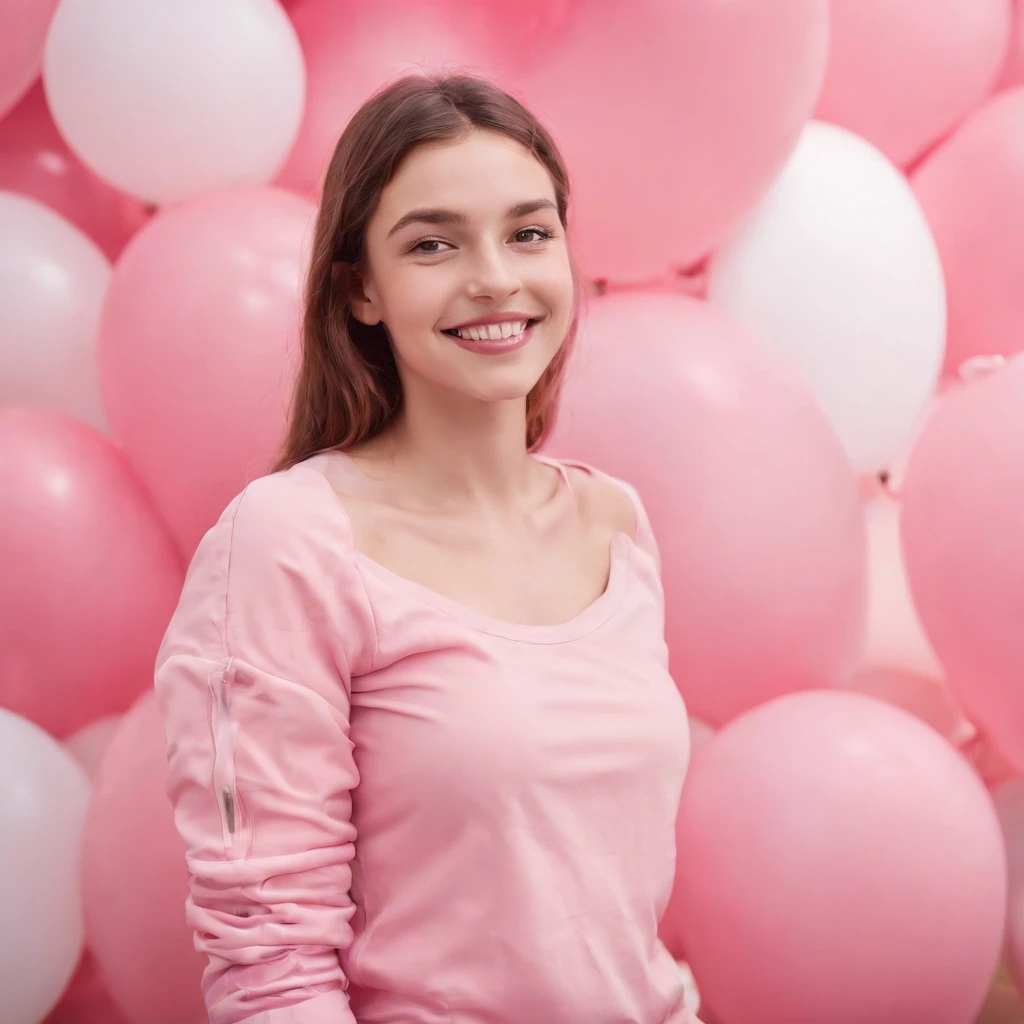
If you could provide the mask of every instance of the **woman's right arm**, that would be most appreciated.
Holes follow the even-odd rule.
[[[351,820],[351,793],[359,781],[349,731],[351,676],[374,654],[373,619],[356,568],[338,543],[337,525],[314,492],[291,488],[277,476],[254,481],[229,507],[199,545],[157,660],[155,684],[167,742],[167,787],[176,826],[185,843],[191,883],[184,910],[197,950],[209,956],[201,986],[212,1024],[354,1024],[338,953],[352,943],[351,866],[357,838]]]

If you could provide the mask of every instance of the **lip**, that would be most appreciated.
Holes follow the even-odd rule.
[[[442,328],[442,330],[451,330],[498,323],[518,321],[525,322],[529,320],[541,320],[541,316],[528,314],[520,311],[510,311],[485,315],[471,320]]]
[[[478,341],[445,334],[444,336],[463,349],[480,355],[500,355],[515,351],[526,345],[532,337],[535,325],[526,328],[521,335],[515,338],[492,340],[482,340]]]

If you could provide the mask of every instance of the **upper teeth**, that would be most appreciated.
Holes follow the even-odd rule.
[[[456,333],[464,339],[477,340],[500,340],[521,334],[525,327],[525,322],[520,321],[506,322],[483,325],[475,325],[457,329]]]

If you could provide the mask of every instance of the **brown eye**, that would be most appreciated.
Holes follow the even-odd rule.
[[[518,231],[514,236],[517,240],[527,244],[532,242],[548,240],[552,237],[550,233],[540,228],[528,228]],[[524,235],[534,235],[540,237],[534,238],[520,238]]]

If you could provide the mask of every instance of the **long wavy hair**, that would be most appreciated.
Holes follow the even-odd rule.
[[[568,229],[569,180],[564,163],[550,134],[519,101],[485,78],[464,74],[416,74],[401,78],[372,96],[354,115],[338,141],[325,176],[305,286],[301,361],[290,407],[287,435],[273,470],[285,469],[323,451],[348,449],[384,431],[402,408],[402,389],[396,362],[383,324],[367,326],[353,316],[349,297],[365,263],[365,229],[382,193],[406,156],[420,144],[462,140],[474,128],[499,133],[520,142],[546,167],[553,183],[558,213],[563,229]],[[566,364],[575,345],[581,292],[578,269],[570,256],[575,296],[572,316],[563,344],[527,397],[525,433],[526,450],[538,448],[553,429]]]

